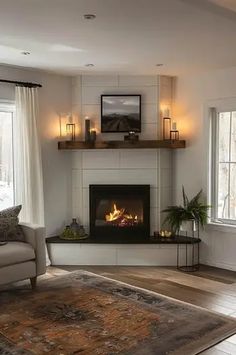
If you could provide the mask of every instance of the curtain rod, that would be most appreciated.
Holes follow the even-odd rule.
[[[0,82],[6,83],[13,84],[21,86],[29,87],[31,88],[38,87],[42,87],[42,85],[40,84],[27,82],[17,81],[8,80],[0,79]]]

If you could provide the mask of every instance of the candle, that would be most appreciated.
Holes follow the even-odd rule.
[[[169,117],[170,113],[169,109],[167,107],[164,111],[164,117]]]
[[[71,123],[67,123],[66,125],[66,129],[67,135],[68,140],[74,141],[75,139],[75,124]]]
[[[170,118],[165,116],[164,118],[163,116],[163,124],[162,122],[163,128],[162,126],[163,130],[163,140],[169,140],[170,138],[171,124],[171,120]]]
[[[90,119],[87,117],[85,117],[85,141],[89,141],[90,139]]]
[[[96,140],[96,130],[91,130],[90,133],[90,140],[93,142],[97,141]]]
[[[170,133],[170,138],[172,141],[179,140],[179,131],[177,130],[171,130]]]

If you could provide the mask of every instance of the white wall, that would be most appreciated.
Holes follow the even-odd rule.
[[[175,197],[176,201],[180,202],[181,196],[181,186],[184,185],[189,196],[192,196],[202,188],[206,196],[207,191],[207,179],[208,169],[207,160],[208,142],[207,121],[209,118],[207,112],[207,108],[216,105],[226,99],[232,98],[235,104],[236,109],[236,68],[208,72],[191,76],[181,76],[176,80],[175,95],[174,116],[177,120],[180,133],[182,138],[187,140],[187,146],[185,150],[179,150],[175,152],[175,176],[174,185],[176,189]],[[236,229],[227,229],[208,226],[202,235],[203,241],[201,250],[202,256],[202,262],[211,265],[236,270],[236,260],[235,256],[236,250]]]
[[[88,231],[89,221],[89,184],[151,184],[151,233],[160,228],[160,210],[170,204],[172,199],[172,182],[171,178],[172,160],[171,161],[172,153],[167,150],[128,150],[119,149],[115,150],[93,151],[90,150],[71,153],[73,158],[72,161],[72,212],[74,217],[78,217]],[[95,127],[100,131],[100,98],[101,94],[142,94],[142,132],[139,139],[157,139],[159,134],[160,126],[159,114],[160,110],[160,102],[165,102],[166,105],[171,105],[171,79],[167,77],[149,76],[128,76],[108,75],[106,76],[78,76],[73,81],[73,111],[79,118],[79,124],[82,128],[81,137],[83,140],[84,132],[84,117],[88,115]],[[118,139],[123,140],[125,134],[118,134],[111,133],[107,134],[98,134],[97,139],[101,140]]]
[[[38,123],[40,132],[42,151],[43,169],[44,189],[45,211],[45,219],[47,235],[53,235],[60,229],[71,216],[71,165],[70,154],[57,151],[57,143],[59,130],[58,119],[58,113],[71,112],[71,78],[46,73],[41,71],[27,70],[5,66],[0,66],[0,79],[27,81],[40,83],[43,87],[39,89],[40,109],[40,118]],[[0,99],[10,100],[14,100],[14,85],[0,83]]]
[[[72,101],[74,113],[78,115],[81,129],[81,137],[83,140],[84,134],[84,119],[86,115],[91,119],[93,126],[100,132],[100,98],[101,94],[142,94],[142,132],[140,136],[143,139],[156,139],[158,134],[158,124],[159,108],[158,104],[159,100],[159,76],[130,76],[108,75],[81,75],[83,76],[78,76],[73,79],[73,96]],[[102,140],[115,139],[117,140],[122,139],[123,141],[124,134],[104,133],[106,134],[99,134],[98,139]]]

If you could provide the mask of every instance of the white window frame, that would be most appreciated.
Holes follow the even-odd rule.
[[[15,150],[14,143],[14,130],[15,112],[15,103],[14,101],[6,100],[1,100],[0,98],[0,111],[3,112],[12,113],[12,161],[13,167],[12,165],[13,173],[13,204],[15,204],[15,172],[14,155],[14,148]]]
[[[236,98],[233,104],[229,105],[222,105],[215,107],[210,108],[210,143],[209,166],[210,170],[209,179],[208,200],[211,206],[211,212],[210,223],[225,226],[236,228],[236,220],[230,219],[220,218],[217,216],[218,196],[218,180],[219,158],[218,154],[219,150],[219,117],[220,113],[230,112],[232,116],[232,112],[236,112]],[[231,164],[230,160],[228,163]]]

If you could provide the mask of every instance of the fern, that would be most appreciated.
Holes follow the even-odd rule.
[[[161,212],[168,213],[163,223],[163,225],[168,224],[172,231],[176,233],[179,232],[182,222],[189,220],[195,220],[196,224],[202,227],[207,223],[209,206],[201,202],[202,194],[202,190],[200,190],[190,201],[186,194],[183,186],[182,185],[183,206],[169,206]]]

